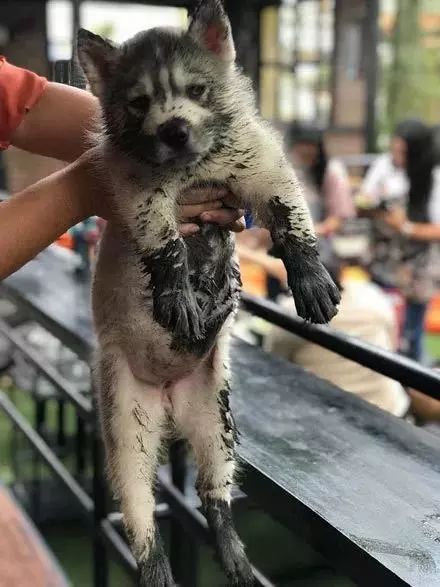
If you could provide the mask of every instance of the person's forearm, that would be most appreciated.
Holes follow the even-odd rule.
[[[11,143],[15,146],[31,152],[69,162],[73,161],[85,152],[90,145],[87,134],[93,127],[99,108],[98,100],[91,93],[72,87],[55,83],[49,83],[39,100],[26,116],[11,138]]]
[[[238,246],[237,248],[239,259],[259,265],[268,275],[277,279],[281,282],[284,287],[287,287],[287,274],[282,261],[269,255],[264,251],[254,251],[245,247]]]
[[[405,230],[405,225],[408,232],[408,236],[411,240],[424,241],[440,241],[440,224],[420,223],[406,223],[406,225],[404,224],[402,228],[402,232],[406,231]]]
[[[279,280],[281,284],[284,288],[287,288],[287,273],[283,263],[281,260],[270,256],[269,255],[263,256],[266,253],[262,253],[260,260],[261,264],[269,276]]]
[[[8,200],[0,204],[0,279],[4,278],[22,266],[55,240],[69,228],[91,214],[87,207],[87,184],[80,166],[73,164],[65,169],[46,178]],[[82,194],[79,198],[78,191]]]
[[[334,216],[329,216],[323,221],[315,226],[315,230],[317,235],[322,236],[326,236],[338,231],[342,223],[341,218]]]

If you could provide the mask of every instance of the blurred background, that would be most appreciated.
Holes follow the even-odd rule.
[[[285,137],[286,153],[302,179],[317,230],[323,260],[343,289],[342,311],[332,327],[392,351],[400,352],[432,368],[440,364],[440,266],[438,252],[440,233],[440,0],[226,0],[240,64],[253,82],[262,116],[273,123]],[[12,63],[55,80],[56,63],[71,61],[74,33],[80,25],[120,43],[142,29],[158,26],[186,26],[186,2],[105,2],[90,0],[1,0],[0,5],[0,52]],[[438,434],[439,406],[417,397],[417,390],[404,390],[398,385],[329,353],[315,357],[310,344],[302,344],[260,320],[240,311],[235,329],[238,336],[299,364],[397,416],[406,417]],[[297,580],[291,585],[351,585],[348,580],[334,575],[311,549],[299,543],[268,518],[252,514],[252,518],[240,517],[241,531],[266,566],[279,570],[296,564]],[[254,224],[249,210],[247,230],[237,238],[245,291],[273,299],[288,311],[296,311],[286,292],[284,269],[273,253],[269,235]],[[91,585],[90,556],[77,556],[89,550],[74,512],[63,498],[56,507],[49,504],[33,515],[75,587]],[[61,167],[63,163],[11,148],[0,154],[0,190],[5,198]],[[39,326],[17,321],[29,343],[64,371],[65,376],[82,389],[88,385],[88,368]],[[99,220],[93,217],[62,236],[56,246],[75,253],[72,270],[81,280],[90,273],[101,228]],[[21,480],[17,485],[17,466],[8,455],[17,455],[18,445],[10,446],[9,424],[0,416],[0,478],[18,487],[31,475],[31,456],[22,447]],[[0,383],[29,418],[33,408],[25,390],[32,384],[32,369],[17,358],[13,376],[6,374]],[[408,237],[413,222],[437,227],[439,236],[419,241]],[[205,585],[221,585],[205,556]],[[0,314],[10,316],[15,311],[0,296]],[[50,408],[47,427],[57,426],[57,407]],[[65,416],[67,435],[74,430],[73,413]],[[113,585],[127,584],[119,570],[114,570]],[[276,539],[280,546],[275,557],[265,545]],[[429,186],[418,187],[420,177],[430,177]],[[399,225],[396,212],[405,218]],[[69,83],[77,83],[74,72]]]

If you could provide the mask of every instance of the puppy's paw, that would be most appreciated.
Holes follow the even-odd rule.
[[[327,323],[336,315],[341,296],[338,288],[320,260],[316,248],[291,235],[287,235],[282,242],[277,243],[277,252],[284,262],[288,277],[288,283],[293,295],[298,315],[309,322],[322,324]]]
[[[246,555],[244,547],[234,527],[230,506],[227,502],[222,500],[208,499],[205,503],[205,513],[209,526],[214,538],[217,556],[228,578],[228,584],[234,587],[254,587],[255,581],[251,565]]]
[[[234,587],[254,587],[256,583],[253,575],[252,568],[245,554],[233,557],[229,561],[229,569],[226,570],[229,582]]]
[[[139,562],[138,565],[139,570],[138,579],[138,583],[139,587],[176,587],[168,560],[162,549],[158,549],[157,551],[152,552],[148,558]]]
[[[202,337],[203,331],[201,319],[201,313],[193,293],[188,287],[185,286],[181,289],[174,289],[163,293],[155,298],[154,303],[154,317],[158,322],[178,339],[188,341],[194,341],[198,340]]]
[[[307,270],[303,272],[288,273],[288,280],[294,299],[298,315],[304,319],[313,323],[322,324],[328,323],[337,314],[339,302],[341,298],[339,290],[326,270],[317,258],[315,264],[306,263]]]

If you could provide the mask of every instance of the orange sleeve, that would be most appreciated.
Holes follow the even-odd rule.
[[[47,80],[30,71],[14,66],[6,61],[4,57],[0,56],[0,150],[9,147],[11,134],[20,124],[27,112],[31,109],[41,96],[47,84]]]

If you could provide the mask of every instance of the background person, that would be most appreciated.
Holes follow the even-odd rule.
[[[405,416],[409,410],[410,401],[401,384],[324,348],[277,327],[272,327],[265,341],[265,349],[298,365],[324,379],[399,417]],[[397,345],[397,322],[389,299],[379,287],[370,281],[351,278],[348,273],[343,272],[344,266],[334,258],[331,264],[326,265],[335,282],[341,284],[341,301],[338,314],[332,320],[332,328],[387,350],[395,350]],[[295,311],[293,299],[286,296],[281,303],[286,312],[291,313]]]
[[[374,218],[375,227],[374,248],[371,271],[376,281],[387,287],[398,287],[405,298],[406,306],[403,334],[403,352],[419,362],[423,356],[424,320],[428,303],[436,291],[439,273],[438,247],[433,244],[440,238],[440,173],[432,129],[419,120],[409,119],[401,123],[396,127],[392,141],[390,152],[378,158],[369,171],[361,188],[362,200],[375,209]]]
[[[345,219],[355,216],[355,208],[351,192],[348,174],[342,163],[335,159],[330,159],[326,150],[323,131],[313,124],[301,123],[296,123],[290,127],[287,139],[289,156],[293,166],[302,177],[306,185],[306,197],[315,225],[315,230],[318,236],[329,236],[338,230]]]

